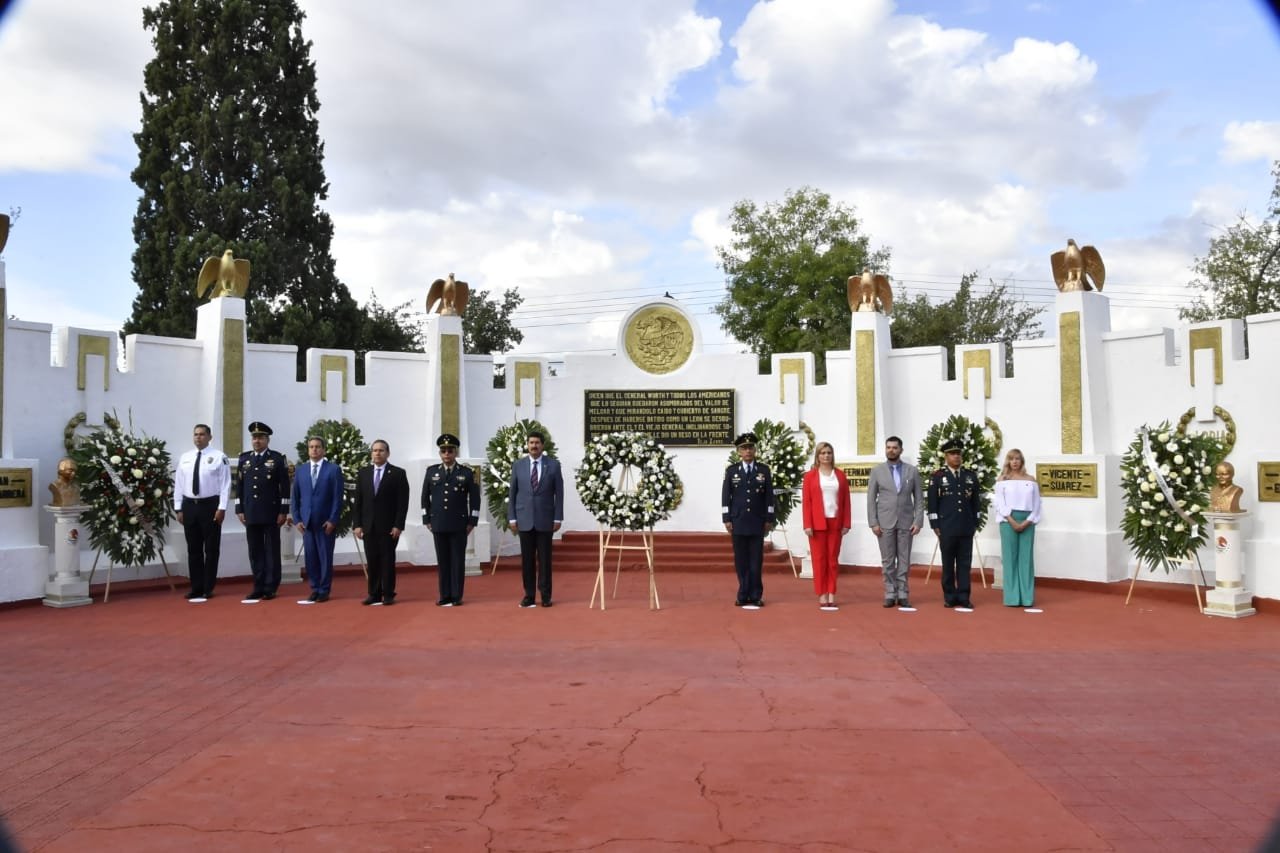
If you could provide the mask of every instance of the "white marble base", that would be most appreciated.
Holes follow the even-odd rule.
[[[89,596],[89,586],[87,580],[79,578],[63,578],[59,577],[46,582],[43,605],[56,608],[65,608],[83,606],[91,604],[92,600]]]
[[[1205,600],[1204,615],[1237,618],[1255,615],[1256,611],[1252,602],[1252,595],[1241,588],[1219,588],[1207,590]]]

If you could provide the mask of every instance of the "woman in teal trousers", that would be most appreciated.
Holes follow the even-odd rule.
[[[1021,451],[1015,448],[1008,451],[1003,469],[995,487],[993,506],[1000,524],[1003,576],[1003,604],[1012,607],[1032,607],[1034,603],[1034,548],[1035,528],[1040,519],[1041,503],[1038,483],[1026,470],[1025,459]]]

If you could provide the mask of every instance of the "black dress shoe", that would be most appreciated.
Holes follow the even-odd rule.
[[[203,597],[199,593],[193,590],[185,594],[184,598],[188,600],[199,597]]]
[[[320,593],[316,595],[314,600],[318,603],[322,603],[328,601],[330,597],[329,593]]]
[[[543,599],[541,606],[545,608],[553,606],[553,601],[549,599]]]
[[[764,601],[761,597],[761,599],[757,599],[752,603],[758,608],[762,608],[766,605]]]
[[[318,601],[319,593],[313,591],[309,596],[307,600],[314,602]]]
[[[436,606],[440,607],[449,606],[453,605],[452,599],[446,598],[442,598],[436,602]]]
[[[463,605],[463,601],[460,599],[452,599],[452,606],[459,607]]]
[[[883,603],[883,607],[887,609],[892,608],[896,606],[896,601],[892,599],[887,600]]]
[[[952,608],[956,606],[954,602],[949,601],[945,601],[944,603],[944,607],[948,608]]]
[[[956,606],[972,610],[974,608],[971,602],[966,601]]]
[[[520,600],[519,606],[522,608],[530,608],[535,606],[535,599],[531,596],[526,596]]]
[[[277,597],[275,592],[269,592],[263,594],[262,599],[265,600],[272,600]]]
[[[898,607],[903,608],[908,608],[911,606],[909,600],[905,598],[897,600]]]
[[[747,602],[741,599],[736,599],[734,603],[734,607],[743,607]]]
[[[370,595],[362,600],[361,604],[364,606],[369,606],[381,600],[379,597]]]
[[[382,606],[393,606],[395,602],[394,597],[387,597],[382,600]]]

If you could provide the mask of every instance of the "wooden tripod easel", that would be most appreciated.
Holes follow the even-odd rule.
[[[103,604],[108,603],[112,576],[113,562],[109,558],[107,570],[107,579],[104,592]],[[162,552],[159,557],[171,590],[176,593],[176,587]],[[100,551],[95,554],[95,557],[88,580],[88,585],[92,585],[94,575],[102,552]]]
[[[638,531],[642,541],[640,545],[625,545],[626,531],[606,529],[600,524],[599,533],[599,557],[598,572],[589,607],[593,607],[598,593],[600,598],[600,606],[602,610],[606,609],[604,588],[606,555],[608,551],[618,551],[615,569],[615,582],[612,596],[616,598],[623,551],[641,551],[645,553],[649,579],[649,610],[660,610],[660,603],[656,583],[653,534],[652,529]],[[618,535],[618,542],[614,545],[612,538]]]
[[[1198,555],[1193,554],[1179,558],[1171,558],[1169,562],[1179,564],[1193,572],[1193,588],[1200,614],[1205,612],[1200,592],[1201,585],[1206,587],[1210,586],[1204,573],[1203,567],[1199,562]],[[1129,604],[1142,564],[1139,560],[1135,565],[1130,585],[1125,601],[1125,607]],[[1194,583],[1194,572],[1197,568],[1199,570],[1201,583]],[[1151,567],[1153,573],[1158,566],[1153,563]]]
[[[639,532],[642,541],[641,545],[628,545],[624,543],[627,531],[607,529],[600,523],[599,528],[599,559],[597,576],[588,608],[594,607],[597,593],[599,594],[601,611],[605,609],[604,579],[606,555],[608,551],[618,551],[615,569],[615,581],[613,595],[616,598],[623,551],[644,551],[646,559],[649,579],[649,610],[659,610],[660,606],[655,574],[653,528],[634,532]],[[631,481],[631,466],[624,466],[620,473],[616,487],[619,492],[628,492]],[[612,540],[615,533],[620,539],[615,545]]]
[[[974,551],[978,558],[977,564],[984,589],[988,587],[985,572],[985,562],[980,550],[976,536],[973,545]],[[926,585],[929,583],[932,571],[935,565],[935,560],[938,554],[939,544],[935,536],[935,546],[929,562],[925,580]],[[992,583],[994,583],[994,569],[993,571]]]

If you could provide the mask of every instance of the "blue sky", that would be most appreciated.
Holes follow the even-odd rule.
[[[857,209],[874,245],[892,249],[891,275],[899,288],[944,297],[966,271],[1013,282],[1031,302],[1048,305],[1054,296],[1047,256],[1071,238],[1098,246],[1107,262],[1114,328],[1174,325],[1192,260],[1237,213],[1261,211],[1273,184],[1270,163],[1280,157],[1280,108],[1271,92],[1280,76],[1280,40],[1268,9],[1261,2],[964,2],[655,0],[639,4],[571,2],[420,3],[398,0],[361,6],[332,0],[302,2],[317,67],[338,272],[357,297],[421,306],[429,281],[451,270],[478,289],[518,288],[527,300],[517,318],[526,331],[525,353],[613,347],[618,318],[635,299],[671,291],[698,314],[706,346],[731,349],[710,309],[724,288],[713,248],[726,240],[726,213],[736,200],[777,201],[789,189],[812,184]],[[0,97],[0,209],[23,208],[5,255],[9,311],[25,320],[117,330],[132,310],[132,220],[138,192],[131,182],[143,68],[151,52],[138,0],[18,0],[0,21],[0,62],[9,80]]]

